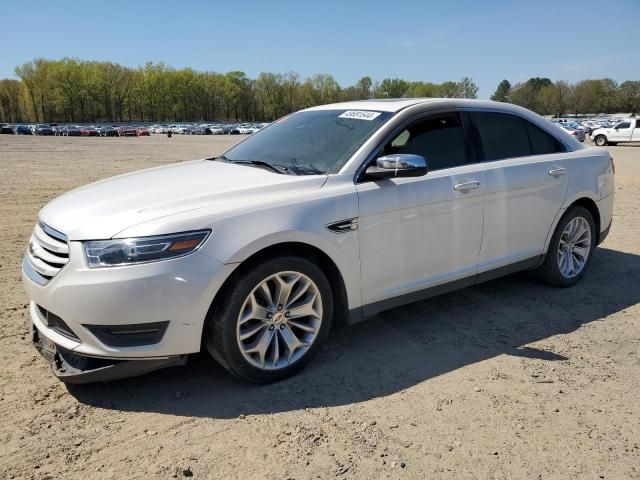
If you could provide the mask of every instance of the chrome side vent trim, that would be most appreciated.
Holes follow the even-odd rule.
[[[351,219],[346,219],[330,223],[326,225],[327,230],[338,234],[350,232],[358,229],[358,218],[349,218]]]

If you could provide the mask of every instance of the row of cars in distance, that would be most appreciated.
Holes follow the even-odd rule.
[[[94,126],[66,125],[51,125],[47,124],[27,125],[18,125],[0,124],[0,134],[34,135],[47,136],[102,136],[106,137],[115,136],[149,136],[150,132],[148,128],[141,126],[112,126],[108,125]]]
[[[238,134],[251,134],[256,132],[270,123],[256,123],[224,124],[220,123],[210,124],[204,123],[202,124],[156,124],[149,127],[150,132],[156,134],[165,134],[169,132],[174,134],[191,135],[216,135],[229,134],[233,135]]]
[[[204,123],[198,124],[156,124],[148,126],[136,125],[92,125],[84,126],[67,124],[63,125],[55,124],[0,124],[0,134],[36,135],[51,136],[148,136],[152,134],[169,134],[167,133],[186,135],[221,135],[225,134],[236,135],[248,135],[256,132],[269,123],[214,124]]]
[[[598,134],[602,134],[601,130],[614,131],[627,123],[633,123],[635,119],[631,119],[622,117],[606,117],[602,118],[580,119],[574,118],[559,118],[550,120],[556,123],[581,142],[584,142],[587,137],[591,139],[597,144],[601,146],[607,144],[606,135],[597,142],[595,140]],[[636,140],[627,140],[631,142]]]

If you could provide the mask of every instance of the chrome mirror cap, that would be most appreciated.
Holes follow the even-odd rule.
[[[375,180],[399,177],[414,177],[426,175],[428,172],[428,165],[426,159],[420,155],[408,154],[396,154],[379,157],[376,161],[376,166],[371,166],[366,169],[365,176],[370,179]]]
[[[382,169],[403,170],[421,168],[427,168],[427,163],[425,158],[419,155],[411,154],[396,154],[394,155],[390,155],[379,157],[377,160],[377,167]]]

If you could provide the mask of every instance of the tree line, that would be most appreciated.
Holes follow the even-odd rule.
[[[367,76],[360,78],[354,85],[342,87],[331,74],[316,74],[303,79],[297,72],[280,73],[264,72],[252,79],[240,71],[221,73],[195,70],[190,68],[176,69],[163,63],[149,63],[137,68],[126,67],[112,62],[86,61],[74,58],[64,58],[60,60],[35,59],[17,67],[14,72],[19,79],[0,79],[0,122],[113,122],[136,121],[163,122],[198,121],[269,121],[296,110],[320,104],[342,101],[377,98],[421,97],[477,98],[478,87],[471,78],[437,83],[390,78],[376,81]],[[542,114],[634,112],[640,111],[640,82],[629,81],[618,84],[611,79],[587,80],[574,84],[537,77],[512,86],[507,79],[501,82],[491,99],[519,104]]]
[[[296,110],[320,104],[342,101],[374,98],[417,97],[427,96],[475,98],[479,87],[469,78],[437,84],[426,82],[411,82],[398,78],[387,78],[377,82],[366,76],[358,80],[354,86],[342,87],[331,74],[316,74],[304,79],[296,72],[279,73],[263,72],[253,79],[240,71],[222,73],[197,71],[190,68],[176,69],[161,63],[149,63],[135,69],[110,62],[86,61],[73,58],[58,60],[35,59],[16,68],[15,73],[20,80],[0,79],[0,122],[99,122],[147,121],[154,122],[204,121],[269,121]]]
[[[609,78],[585,80],[572,84],[562,80],[554,82],[550,79],[545,77],[533,77],[524,82],[513,85],[506,79],[500,83],[491,98],[493,100],[517,104],[541,114],[561,116],[565,114],[640,113],[640,81],[626,81],[619,83]]]

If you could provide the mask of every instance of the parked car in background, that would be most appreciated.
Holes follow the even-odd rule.
[[[118,135],[121,136],[137,136],[137,132],[136,127],[132,126],[122,126],[118,127]]]
[[[145,127],[136,127],[136,136],[150,136],[150,130]]]
[[[183,135],[189,135],[193,134],[194,130],[194,127],[190,125],[177,125],[174,131],[174,133],[180,134]]]
[[[578,140],[581,142],[585,142],[585,132],[581,129],[577,128],[573,126],[569,126],[568,124],[560,124],[561,128],[563,128],[569,135],[573,136]]]
[[[526,269],[533,269],[544,282],[557,287],[574,286],[588,270],[595,247],[607,237],[613,217],[614,163],[607,150],[588,148],[531,111],[505,103],[456,99],[401,99],[324,105],[294,113],[228,149],[218,158],[188,162],[122,175],[69,192],[47,204],[40,212],[22,264],[34,345],[51,361],[54,373],[65,382],[81,383],[142,374],[160,367],[185,364],[188,355],[205,348],[226,370],[243,379],[262,384],[281,380],[300,371],[321,349],[335,325],[358,322],[384,310]]]
[[[83,126],[85,127],[81,127],[80,132],[81,132],[81,136],[98,136],[98,132],[96,127],[90,126]]]
[[[98,136],[105,137],[109,137],[118,136],[118,132],[116,128],[112,126],[101,126],[97,128],[97,130]]]
[[[45,124],[37,124],[35,130],[35,135],[51,136],[55,133],[53,128],[49,125]]]
[[[195,135],[211,135],[211,131],[208,125],[197,125],[199,126],[195,126],[192,133]]]
[[[591,134],[591,138],[597,146],[615,145],[619,142],[640,142],[640,119],[636,118],[629,118],[617,123],[614,127],[595,129]]]
[[[63,135],[66,136],[81,136],[81,131],[82,127],[78,126],[70,125],[63,127]]]
[[[15,134],[14,128],[11,125],[7,124],[1,124],[0,127],[0,134]]]
[[[234,124],[224,124],[219,127],[222,128],[224,134],[232,134],[232,132],[235,128],[238,125]]]
[[[210,130],[212,135],[220,135],[224,134],[224,130],[222,126],[221,125],[213,124],[208,126]]]
[[[19,135],[33,135],[33,131],[32,130],[29,126],[25,125],[17,125],[15,128],[15,133]]]

